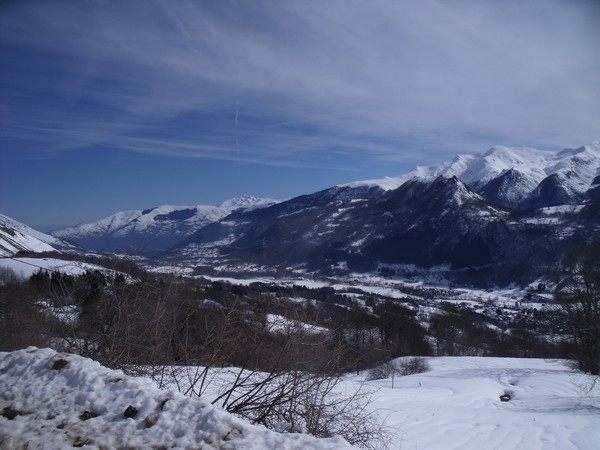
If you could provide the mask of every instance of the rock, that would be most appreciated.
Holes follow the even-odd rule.
[[[127,418],[133,418],[136,416],[138,412],[137,408],[136,408],[131,405],[129,405],[122,415]]]
[[[92,413],[92,412],[86,410],[78,417],[83,421],[85,421],[97,416]]]
[[[91,442],[91,440],[84,438],[80,437],[76,437],[74,441],[72,446],[76,448],[80,448],[90,444]]]
[[[59,360],[55,360],[52,366],[52,369],[55,370],[61,370],[67,366],[69,362],[64,359],[57,359]]]
[[[17,417],[17,416],[22,414],[21,412],[15,409],[10,406],[3,408],[2,416],[10,420],[12,420]]]
[[[143,423],[145,428],[149,428],[155,425],[158,420],[158,417],[155,415],[150,415],[145,418]]]

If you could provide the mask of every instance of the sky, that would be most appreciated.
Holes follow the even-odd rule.
[[[523,146],[552,151],[578,147],[600,139],[600,2],[577,0],[482,1],[388,0],[329,0],[177,1],[161,0],[49,1],[7,0],[0,3],[0,212],[41,230],[94,221],[120,210],[143,209],[164,204],[184,205],[215,204],[242,194],[282,199],[358,180],[401,175],[416,166],[443,162],[458,154],[483,152],[494,145]]]

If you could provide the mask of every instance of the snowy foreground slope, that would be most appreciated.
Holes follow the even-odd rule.
[[[160,390],[149,380],[124,376],[122,372],[108,369],[93,361],[75,355],[61,354],[49,349],[30,348],[0,355],[0,449],[38,448],[51,449],[82,447],[90,449],[131,448],[238,449],[258,450],[269,449],[295,450],[308,449],[346,449],[351,447],[342,438],[320,439],[300,434],[281,434],[248,423],[212,406],[201,400],[188,398],[179,393]]]
[[[345,394],[353,393],[358,387],[375,390],[368,408],[375,415],[383,419],[389,441],[388,450],[454,450],[510,449],[535,450],[547,449],[558,450],[590,450],[600,448],[600,380],[594,385],[594,378],[571,370],[562,361],[537,359],[481,357],[434,357],[427,360],[431,370],[425,373],[395,378],[393,389],[391,378],[365,382],[366,372],[356,375],[348,375],[338,388]],[[209,400],[220,391],[219,383],[231,382],[238,372],[228,369],[216,369],[208,376],[217,380],[204,395]],[[501,402],[500,395],[510,394],[510,402]],[[196,368],[190,368],[192,377]]]
[[[277,449],[343,449],[351,447],[340,438],[322,440],[299,434],[280,434],[247,423],[201,400],[188,398],[178,393],[157,389],[150,380],[127,377],[120,372],[107,369],[91,360],[46,349],[31,348],[0,355],[0,448],[61,448],[84,445],[89,448]],[[428,359],[431,370],[425,373],[395,378],[393,390],[391,378],[367,382],[368,386],[378,389],[369,408],[383,418],[391,437],[390,449],[598,449],[600,441],[600,381],[594,385],[594,378],[568,370],[562,361],[533,359],[465,357],[441,357]],[[364,382],[364,374],[347,378],[342,388],[350,393]],[[130,419],[123,415],[131,404],[138,412]],[[499,396],[509,393],[511,401],[501,402]],[[15,415],[17,410],[20,414],[10,420],[6,416]]]
[[[387,417],[386,423],[396,434],[390,449],[521,449],[525,450],[546,449],[600,449],[600,380],[593,386],[594,378],[571,371],[562,362],[538,359],[463,357],[442,357],[428,359],[432,370],[422,374],[395,378],[395,388],[391,389],[391,379],[369,382],[380,388],[372,405],[382,416]],[[512,399],[501,403],[499,396],[509,394]]]

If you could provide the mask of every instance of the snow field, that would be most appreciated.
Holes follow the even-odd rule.
[[[593,377],[573,372],[565,366],[563,361],[549,361],[536,359],[463,357],[429,358],[431,371],[421,374],[394,378],[395,389],[391,389],[391,379],[369,382],[380,387],[371,406],[386,418],[386,425],[396,434],[390,449],[521,449],[525,450],[546,449],[600,449],[600,386],[592,386]],[[509,394],[512,398],[507,402],[499,401],[502,394]]]
[[[280,434],[245,422],[208,403],[228,377],[234,376],[232,369],[213,369],[215,382],[200,399],[186,397],[178,392],[158,389],[152,380],[128,377],[121,372],[108,369],[91,360],[50,350],[31,348],[0,355],[0,449],[33,448],[57,449],[82,444],[88,449],[127,447],[141,448],[266,449],[338,449],[351,448],[342,438],[320,439],[300,434]],[[427,360],[432,370],[425,373],[395,378],[393,390],[391,378],[366,382],[367,387],[377,389],[369,406],[373,413],[383,417],[391,438],[390,449],[527,449],[597,449],[600,442],[600,383],[593,377],[571,371],[563,361],[534,359],[465,357],[440,357]],[[364,384],[365,373],[358,375],[348,375],[338,388],[343,392],[350,393]],[[131,404],[138,412],[132,417],[125,417],[124,413]],[[512,396],[509,402],[499,401],[503,393]],[[7,418],[12,409],[19,413],[12,421]],[[84,420],[86,411],[91,418]]]
[[[395,376],[393,389],[391,378],[365,382],[366,372],[356,375],[349,375],[336,387],[341,394],[349,395],[361,388],[373,393],[368,410],[382,419],[390,440],[389,450],[417,449],[421,450],[484,449],[561,450],[565,449],[592,450],[600,448],[600,381],[594,386],[594,377],[572,371],[560,360],[482,357],[436,357],[427,359],[431,370],[425,373],[406,376]],[[202,396],[209,401],[221,394],[227,385],[235,380],[238,368],[210,369],[207,379],[211,380]],[[177,369],[179,386],[183,390],[189,389],[203,368],[181,366]],[[500,395],[510,394],[509,402],[501,402]],[[175,386],[168,376],[162,379],[165,384]]]

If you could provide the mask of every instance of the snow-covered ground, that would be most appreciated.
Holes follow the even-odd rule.
[[[319,439],[301,434],[280,434],[259,426],[254,426],[215,407],[202,400],[189,398],[180,393],[160,390],[149,380],[124,376],[122,372],[107,369],[96,362],[75,355],[61,354],[49,349],[30,348],[0,355],[0,449],[60,449],[76,447],[95,449],[131,448],[227,449],[262,450],[266,449],[301,450],[347,449],[351,446],[341,438]]]
[[[302,329],[309,333],[328,333],[332,330],[318,326],[306,323],[301,321],[290,319],[284,316],[273,314],[267,314],[266,317],[267,326],[270,332],[277,333],[288,333],[292,330]]]
[[[600,449],[600,379],[594,387],[592,377],[570,371],[563,362],[536,359],[464,357],[429,358],[431,372],[395,378],[392,390],[391,379],[368,382],[381,388],[371,406],[387,419],[386,423],[395,435],[390,449],[521,449],[525,450],[544,449]],[[509,394],[512,398],[507,402],[499,401],[502,394]]]
[[[20,278],[25,279],[30,277],[41,269],[50,273],[56,271],[64,274],[73,275],[80,275],[89,270],[95,270],[106,271],[106,268],[98,265],[75,261],[69,261],[56,258],[39,258],[25,257],[21,258],[14,257],[12,258],[0,258],[0,267],[6,267],[12,269]]]
[[[536,290],[538,284],[547,280],[537,280],[525,289],[513,286],[504,288],[484,289],[461,287],[450,288],[449,283],[429,283],[421,281],[416,282],[407,280],[388,278],[372,274],[365,274],[353,273],[345,277],[340,277],[336,280],[312,279],[299,274],[295,277],[291,276],[284,278],[280,277],[258,276],[250,278],[218,277],[205,275],[201,277],[211,281],[227,282],[236,285],[248,286],[254,283],[275,284],[288,287],[301,286],[312,289],[331,287],[339,294],[350,296],[357,292],[370,295],[379,295],[390,298],[399,299],[413,299],[418,300],[422,298],[415,294],[407,294],[407,288],[420,288],[426,290],[436,289],[435,301],[440,301],[470,304],[474,307],[479,307],[484,304],[492,304],[496,306],[514,305],[516,301],[521,301],[532,291],[536,295],[526,301],[529,306],[546,307],[552,302],[552,294],[550,289],[540,292]],[[165,272],[177,273],[174,269]]]
[[[508,449],[539,450],[543,449],[566,450],[570,449],[589,450],[600,448],[600,379],[594,386],[594,377],[572,371],[560,360],[472,357],[437,357],[426,359],[431,369],[425,373],[401,377],[390,378],[365,382],[367,371],[357,375],[348,375],[338,387],[342,392],[351,393],[358,389],[375,390],[368,408],[383,420],[390,439],[389,450]],[[202,396],[210,400],[222,392],[227,383],[234,381],[238,371],[230,368],[212,370],[208,378],[213,380]],[[181,368],[178,381],[183,389],[189,389],[189,380],[197,380],[198,370],[194,368]],[[500,395],[510,394],[510,401],[500,401]]]
[[[84,448],[138,448],[269,449],[341,449],[350,447],[339,438],[321,440],[299,434],[279,434],[248,423],[208,404],[212,392],[206,391],[206,400],[188,398],[179,393],[158,389],[150,380],[127,377],[120,372],[107,369],[90,360],[45,349],[30,349],[0,354],[0,408],[0,448],[61,448],[87,443]],[[597,449],[600,442],[600,379],[595,385],[593,377],[571,371],[562,361],[534,359],[465,357],[441,357],[428,359],[431,370],[425,373],[395,378],[393,389],[391,378],[367,382],[368,387],[377,388],[369,408],[383,418],[391,437],[390,450],[411,449]],[[365,373],[346,377],[340,388],[351,392],[364,383]],[[131,419],[123,416],[130,404],[137,412]],[[12,420],[4,417],[15,411],[21,413]],[[499,397],[504,394],[510,395],[510,401],[502,402]],[[61,368],[61,359],[68,363]]]

